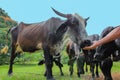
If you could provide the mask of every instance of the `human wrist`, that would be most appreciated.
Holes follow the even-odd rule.
[[[96,43],[96,47],[97,46],[101,45],[101,41],[98,40]]]

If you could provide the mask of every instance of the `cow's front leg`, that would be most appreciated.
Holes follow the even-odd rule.
[[[98,67],[99,65],[97,61],[96,66],[96,76],[98,79],[99,76]]]
[[[46,74],[47,72],[46,76],[47,80],[56,80],[53,78],[52,71],[53,61],[52,63],[53,58],[51,54],[50,56],[50,48],[49,47],[45,47],[44,50],[44,56],[45,60],[46,70],[47,71]]]

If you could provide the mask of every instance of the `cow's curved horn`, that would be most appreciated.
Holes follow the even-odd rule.
[[[69,18],[70,18],[71,14],[64,14],[58,11],[51,7],[54,12],[58,15],[62,17]]]

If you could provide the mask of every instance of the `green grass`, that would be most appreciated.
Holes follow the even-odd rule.
[[[20,64],[22,65],[15,64],[13,70],[13,76],[8,76],[7,74],[9,65],[8,67],[8,65],[4,65],[0,66],[0,80],[46,80],[46,78],[42,75],[44,75],[45,67],[45,65],[39,66],[38,67],[37,63],[35,64],[25,64],[27,65],[23,64],[25,65]],[[74,70],[75,70],[72,77],[69,76],[69,68],[67,64],[64,64],[63,70],[64,74],[64,76],[60,76],[59,68],[55,65],[53,68],[53,74],[56,80],[83,80],[82,78],[78,78],[76,74],[76,65],[74,66]],[[113,68],[112,67],[112,72],[120,72],[120,62],[115,62]],[[91,74],[89,73],[91,72],[87,73],[87,74]]]
[[[28,64],[26,65],[14,65],[14,71],[13,76],[10,76],[10,78],[7,74],[8,69],[8,65],[0,66],[0,80],[45,80],[46,78],[42,75],[44,75],[45,67],[45,65],[40,66],[33,64]],[[77,77],[76,73],[74,73],[73,77],[70,77],[69,74],[69,70],[67,65],[64,65],[63,70],[64,74],[65,75],[61,77],[60,75],[59,68],[56,66],[53,67],[53,73],[54,77],[58,80],[75,80],[73,79],[77,80],[81,80],[78,78]]]
[[[120,72],[120,62],[115,62],[113,63],[112,72]]]

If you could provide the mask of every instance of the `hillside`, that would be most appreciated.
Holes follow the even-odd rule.
[[[15,26],[17,25],[17,22],[11,19],[7,12],[4,12],[6,11],[1,8],[0,9],[0,28],[3,28]]]

